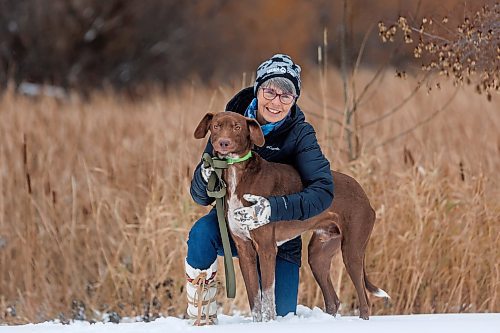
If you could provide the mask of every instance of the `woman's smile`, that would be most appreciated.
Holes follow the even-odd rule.
[[[266,107],[266,110],[273,114],[278,114],[282,111],[281,110],[268,107]]]

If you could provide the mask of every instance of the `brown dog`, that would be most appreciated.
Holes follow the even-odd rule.
[[[250,231],[244,230],[232,217],[232,210],[251,204],[243,199],[243,195],[248,193],[265,197],[291,194],[301,191],[303,187],[299,174],[291,165],[268,162],[254,153],[252,158],[243,162],[230,165],[223,173],[223,178],[227,185],[226,206],[226,216],[230,231],[237,248],[241,271],[243,276],[254,321],[270,320],[275,318],[274,282],[277,245],[294,238],[307,230],[315,230],[308,246],[308,261],[314,276],[323,293],[326,312],[333,315],[337,313],[340,303],[330,278],[330,267],[333,256],[340,249],[348,273],[356,289],[360,305],[360,318],[369,319],[370,306],[366,290],[379,297],[389,297],[386,293],[369,282],[364,268],[365,251],[375,220],[375,214],[363,189],[354,179],[344,174],[332,171],[335,187],[335,195],[332,205],[322,213],[304,221],[287,221],[273,222]],[[263,146],[264,138],[258,122],[233,112],[224,112],[216,114],[207,113],[197,127],[194,134],[197,139],[204,138],[210,130],[210,139],[214,149],[214,154],[221,158],[227,157],[236,158],[246,155],[254,145]],[[257,256],[260,264],[262,290],[260,289],[257,268]]]

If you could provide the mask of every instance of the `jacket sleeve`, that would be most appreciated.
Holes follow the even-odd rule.
[[[205,206],[209,205],[214,202],[215,198],[208,197],[207,192],[207,184],[203,178],[201,172],[202,161],[201,161],[194,170],[193,177],[191,182],[190,193],[194,201],[198,204]],[[203,153],[207,152],[211,154],[213,153],[213,149],[212,145],[209,140]]]
[[[306,123],[301,129],[297,139],[294,161],[294,166],[300,174],[304,187],[301,192],[284,196],[277,196],[269,197],[271,208],[271,221],[292,220],[304,220],[320,213],[330,206],[332,202],[334,194],[334,185],[329,162],[323,154],[318,143],[315,132],[312,126]]]

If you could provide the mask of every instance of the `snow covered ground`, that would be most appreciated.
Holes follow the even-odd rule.
[[[162,318],[150,323],[139,322],[114,324],[110,323],[102,323],[90,324],[86,322],[75,322],[66,326],[55,322],[17,326],[0,326],[0,333],[50,333],[54,332],[81,333],[119,333],[143,333],[202,332],[233,333],[237,332],[282,333],[339,332],[346,333],[387,333],[391,332],[418,333],[448,332],[459,333],[469,333],[473,332],[484,333],[500,333],[500,313],[490,314],[447,314],[425,315],[385,316],[372,316],[367,322],[356,317],[332,317],[324,313],[318,308],[310,309],[303,306],[298,306],[297,316],[290,315],[272,322],[264,323],[252,323],[249,317],[219,315],[219,325],[208,327],[192,327],[184,320],[172,317]]]

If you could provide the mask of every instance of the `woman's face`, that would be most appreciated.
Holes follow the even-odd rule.
[[[284,93],[283,91],[273,86],[264,88],[260,87],[257,96],[258,105],[257,116],[257,121],[262,125],[268,123],[274,123],[279,121],[285,118],[289,112],[294,103],[295,97],[293,99],[291,103],[287,104],[282,103],[281,100],[285,100],[289,99],[288,93],[283,96],[279,96]],[[270,98],[274,95],[274,98]]]

